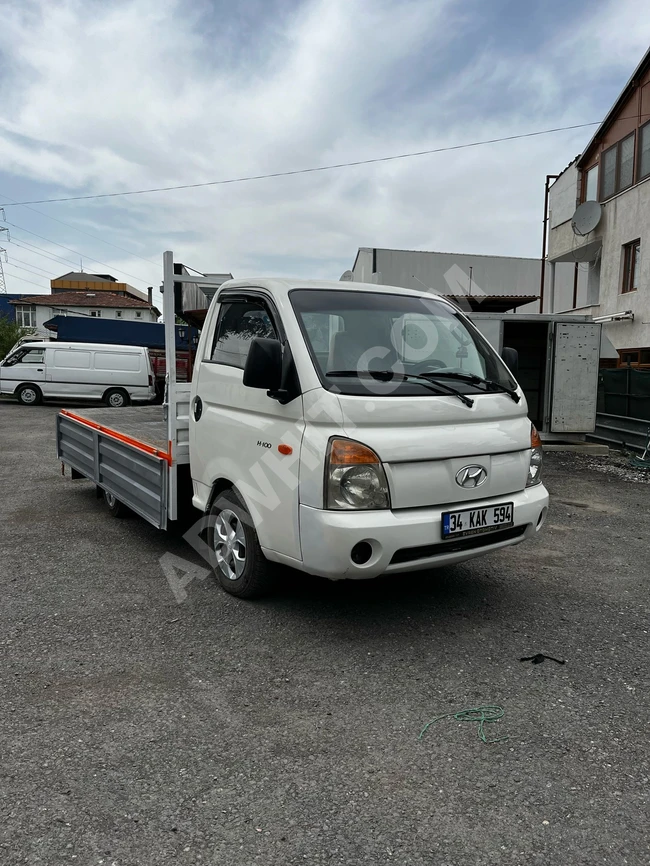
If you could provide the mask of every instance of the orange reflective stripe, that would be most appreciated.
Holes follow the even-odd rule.
[[[171,454],[156,448],[155,447],[93,421],[82,416],[77,415],[69,410],[61,410],[60,414],[73,420],[83,425],[96,430],[104,434],[144,452],[160,458],[171,464]]]

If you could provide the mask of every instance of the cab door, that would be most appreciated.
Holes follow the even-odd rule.
[[[285,340],[281,319],[272,301],[261,292],[235,290],[220,297],[218,308],[211,312],[211,320],[199,351],[200,357],[194,372],[190,405],[190,439],[191,473],[196,489],[212,490],[215,483],[225,481],[237,489],[253,519],[261,546],[298,560],[301,559],[298,520],[298,471],[301,441],[304,429],[302,396],[283,405],[264,391],[243,386],[243,373],[249,347],[254,336]]]

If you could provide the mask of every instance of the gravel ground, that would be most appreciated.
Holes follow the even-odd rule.
[[[162,534],[138,519],[112,520],[89,483],[62,478],[54,454],[54,407],[27,408],[3,401],[0,406],[1,625],[1,782],[0,861],[4,864],[218,864],[228,866],[311,864],[473,864],[649,864],[650,752],[648,745],[648,488],[609,470],[606,462],[549,454],[546,482],[554,499],[547,529],[533,542],[454,568],[363,583],[331,583],[288,573],[274,597],[251,604],[228,597],[210,579],[193,581],[183,604],[176,604],[158,560],[167,552],[199,565],[197,557],[179,537]],[[438,715],[488,703],[504,707],[504,718],[485,733],[509,739],[484,745],[475,725],[442,719],[417,740],[423,724]],[[532,664],[518,659],[541,652],[567,661]]]

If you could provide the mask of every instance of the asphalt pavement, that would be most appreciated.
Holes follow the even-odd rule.
[[[249,603],[228,596],[200,570],[203,563],[178,534],[163,534],[139,519],[112,519],[89,482],[62,477],[54,448],[55,407],[24,407],[3,400],[0,404],[0,695],[0,864],[29,864],[283,866],[302,864],[477,866],[501,864],[650,864],[649,626],[650,488],[616,461],[549,454],[545,476],[553,507],[545,531],[533,541],[453,568],[366,582],[328,582],[287,572],[273,597]],[[479,740],[477,724],[444,718],[417,739],[424,724],[435,717],[482,705],[502,706],[502,721],[484,726],[488,744]],[[196,573],[179,605],[164,575],[171,565]],[[564,661],[520,662],[540,652]]]

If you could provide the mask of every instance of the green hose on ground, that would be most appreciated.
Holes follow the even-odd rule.
[[[448,713],[437,717],[428,722],[422,730],[418,738],[420,741],[428,728],[435,723],[446,718],[453,718],[458,721],[463,722],[478,722],[478,736],[485,743],[494,743],[508,739],[508,735],[489,740],[486,739],[484,724],[497,723],[504,715],[504,709],[498,706],[482,706],[480,707],[466,709],[453,713]]]

